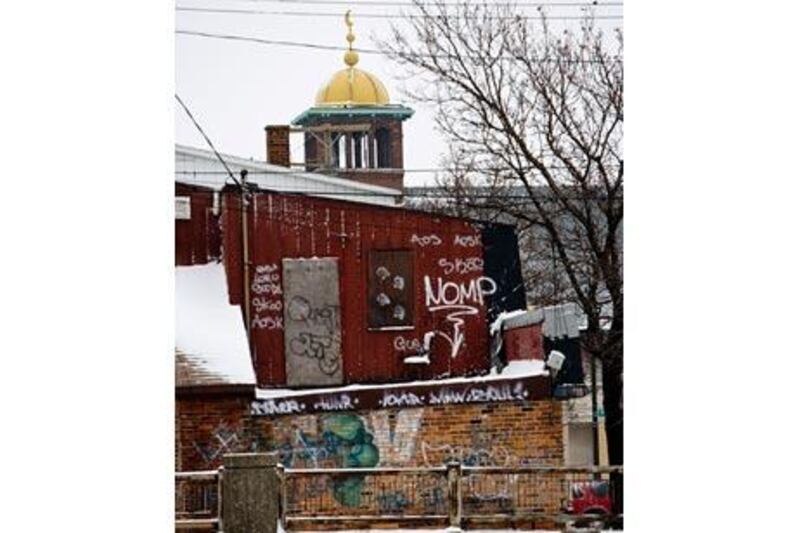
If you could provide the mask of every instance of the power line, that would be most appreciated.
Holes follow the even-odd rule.
[[[346,51],[350,49],[343,46],[329,45],[281,40],[273,40],[247,36],[212,33],[186,30],[175,30],[176,34],[218,39],[251,42],[262,44],[337,51]],[[422,54],[416,54],[418,57],[448,59],[468,58],[471,56],[444,55]],[[604,61],[597,59],[586,60],[584,59],[562,59],[561,61],[565,63],[575,64],[588,63],[600,63]],[[376,49],[352,48],[356,52],[365,54],[386,55],[381,51]],[[536,59],[527,61],[539,63],[546,62],[551,63],[559,61],[558,59]],[[608,58],[605,62],[621,62],[621,59]],[[503,56],[502,59],[511,60],[518,60],[519,58],[507,56]]]
[[[229,176],[240,188],[242,185],[233,174],[227,164],[218,152],[210,139],[196,120],[188,108],[176,92],[175,97],[190,119],[201,134],[216,156],[225,168]]]
[[[264,15],[277,16],[312,17],[330,17],[341,18],[343,14],[331,12],[287,11],[265,10],[237,9],[209,8],[199,8],[178,6],[175,11],[184,12],[190,12],[206,14]],[[525,20],[546,18],[548,20],[585,20],[585,16],[546,16],[541,15],[497,16],[488,15],[484,17],[452,15],[455,18],[472,19],[514,20],[521,19]],[[359,13],[357,18],[402,20],[409,19],[428,19],[435,17],[424,15],[410,15],[367,13]],[[598,20],[622,20],[622,15],[595,15],[591,18]]]
[[[360,174],[372,172],[391,173],[399,174],[402,173],[425,173],[448,172],[474,172],[485,173],[507,171],[518,171],[509,167],[463,168],[432,167],[430,168],[416,168],[394,169],[376,168],[354,169],[319,169],[311,171],[275,170],[248,170],[248,174],[259,175],[277,175],[281,174],[290,175],[294,175],[300,177],[309,177],[301,172],[321,174],[328,176],[339,177],[339,172],[352,172],[355,174]],[[214,170],[176,170],[175,174],[211,175],[222,174],[226,174],[226,171]],[[550,169],[566,170],[568,167],[564,165],[546,165]],[[533,167],[529,167],[529,170],[537,170]]]
[[[468,2],[410,2],[371,0],[358,0],[357,4],[361,6],[380,7],[404,7],[427,6],[458,7],[462,6]],[[512,2],[515,7],[588,7],[623,6],[623,2],[604,2],[596,1],[574,2]],[[276,3],[283,4],[306,5],[351,6],[356,3],[352,1],[330,0],[240,0],[255,3]],[[509,2],[470,2],[470,6],[476,5],[483,7],[499,5],[509,5]]]
[[[300,211],[298,205],[287,204],[283,202],[319,196],[317,193],[311,194],[290,193],[296,197],[291,199],[283,198],[276,201],[271,209],[264,205],[264,200],[257,195],[290,195],[286,191],[266,190],[256,190],[251,199],[257,221],[265,220],[297,229],[306,228],[313,230],[321,230],[326,227],[325,223],[319,220],[314,221],[313,211]],[[417,215],[422,214],[460,220],[479,225],[492,224],[514,225],[509,222],[483,219],[467,215],[461,215],[439,212],[425,206],[383,205],[371,205],[370,207],[382,208],[406,212]],[[356,219],[345,222],[345,226],[360,228],[368,228],[388,230],[419,231],[425,231],[424,224],[415,223],[407,224],[396,222],[383,224],[361,220],[358,216],[359,210],[364,207],[360,204],[351,211],[351,218],[355,213]],[[249,206],[233,205],[225,205],[224,209],[233,212],[249,212]],[[463,207],[473,210],[489,209],[497,210],[497,206],[477,205],[469,205]],[[334,202],[346,202],[351,205],[356,203],[351,200],[332,198],[322,198],[322,200]],[[220,195],[233,195],[238,199],[240,193],[231,191],[219,191]],[[331,220],[327,226],[341,227],[341,220]],[[186,194],[194,194],[213,193],[214,191],[195,191]],[[355,233],[344,233],[350,237],[355,237]],[[508,216],[515,217],[512,212]]]
[[[491,199],[514,200],[531,200],[530,194],[478,194],[472,193],[456,194],[446,190],[436,189],[426,192],[419,191],[415,192],[398,191],[394,192],[356,191],[323,191],[304,189],[256,189],[252,192],[270,193],[303,196],[341,196],[364,197],[396,197],[446,199]],[[602,195],[564,194],[565,200],[591,200],[606,201],[610,197]],[[218,182],[194,180],[190,182],[178,182],[188,186],[195,185],[218,185]],[[556,197],[536,197],[541,201],[561,201]],[[210,194],[217,192],[221,194],[229,194],[224,191],[195,191]],[[469,206],[476,207],[496,208],[494,206]],[[623,198],[610,198],[621,201]]]

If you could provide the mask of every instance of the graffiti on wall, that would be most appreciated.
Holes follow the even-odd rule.
[[[474,272],[483,272],[484,260],[480,257],[468,257],[466,258],[455,258],[451,260],[446,258],[440,258],[438,264],[443,270],[444,274],[447,275],[454,273],[459,274],[466,274]]]
[[[378,495],[377,498],[379,512],[383,515],[396,514],[402,514],[411,503],[408,496],[404,493],[400,491],[390,491]]]
[[[506,447],[493,442],[491,436],[474,430],[471,436],[471,442],[465,445],[443,444],[432,444],[425,441],[420,443],[420,448],[422,463],[427,466],[440,466],[456,460],[465,466],[511,466],[516,460]]]
[[[312,393],[280,398],[268,398],[251,402],[250,414],[257,416],[273,416],[344,411],[356,409],[365,409],[454,405],[478,403],[497,403],[530,400],[547,395],[549,391],[548,377],[543,375],[512,379],[502,378],[443,384],[433,384],[366,388],[344,392],[322,393]]]
[[[319,417],[309,416],[294,418],[292,423],[282,427],[271,449],[277,452],[281,463],[289,468],[369,468],[380,464],[384,466],[399,466],[413,464],[416,454],[416,443],[423,416],[423,410],[417,409],[390,414],[386,412],[372,412],[369,420],[352,413],[331,414]],[[361,505],[364,483],[364,475],[331,478],[329,482],[324,478],[316,478],[312,485],[301,487],[310,496],[329,490],[336,501],[345,506],[352,507]],[[410,501],[384,493],[385,499],[378,504],[387,512],[401,512]]]
[[[382,466],[401,466],[409,464],[413,460],[418,432],[420,428],[424,411],[423,409],[407,409],[390,414],[386,411],[372,412],[371,421],[374,437],[374,441],[380,451],[381,462]]]
[[[342,384],[343,376],[341,346],[341,310],[339,296],[339,282],[338,261],[334,258],[291,259],[283,258],[284,317],[284,349],[286,362],[287,384],[291,386],[326,385]]]
[[[361,416],[349,413],[323,416],[319,421],[320,427],[294,427],[289,439],[276,446],[281,463],[288,467],[303,468],[337,467],[342,468],[366,468],[376,466],[380,459],[379,449],[374,442],[374,438]],[[336,501],[343,505],[351,507],[360,505],[364,478],[362,474],[333,479],[330,487]],[[316,426],[313,418],[305,422]],[[318,431],[316,437],[313,431]]]
[[[236,428],[222,421],[215,427],[206,441],[194,441],[192,445],[205,464],[210,464],[222,459],[223,454],[240,452],[248,450],[249,445],[240,428]]]
[[[453,244],[457,246],[468,247],[476,247],[481,245],[480,235],[455,235]]]
[[[416,234],[413,234],[410,240],[411,244],[414,244],[420,247],[436,246],[440,246],[442,243],[442,239],[438,236],[434,234],[424,235],[420,236]]]
[[[450,358],[456,358],[465,341],[465,317],[479,315],[479,308],[485,306],[485,297],[495,293],[497,289],[497,284],[492,278],[481,276],[465,281],[456,282],[438,277],[433,282],[430,276],[424,275],[425,305],[430,313],[442,313],[452,329],[445,331],[438,329],[432,332],[432,336],[425,336],[428,342],[435,336],[443,339],[450,345]]]
[[[337,331],[338,327],[338,308],[329,304],[314,308],[304,296],[293,296],[287,305],[287,313],[288,319],[301,324],[315,332],[306,330],[297,332],[295,336],[289,340],[291,352],[296,355],[316,360],[319,370],[326,375],[330,376],[336,374],[340,367],[340,355],[338,351]]]
[[[254,314],[252,318],[252,327],[257,329],[278,330],[283,329],[283,303],[280,271],[277,264],[268,264],[256,265],[253,280],[251,284],[251,290],[253,294],[252,303]]]

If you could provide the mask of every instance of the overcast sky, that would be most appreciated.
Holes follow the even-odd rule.
[[[233,155],[265,159],[264,126],[268,124],[287,124],[297,115],[312,105],[317,90],[337,70],[344,68],[341,51],[311,49],[215,39],[188,35],[175,35],[176,90],[219,150]],[[288,12],[314,12],[316,16],[295,16],[272,14],[247,14],[176,12],[176,29],[328,45],[345,46],[346,27],[343,20],[347,5],[306,4],[301,1],[241,0],[177,0],[176,5],[182,7]],[[403,103],[415,109],[416,114],[404,123],[404,155],[406,168],[438,168],[440,156],[445,150],[444,142],[434,129],[433,111],[404,101],[393,72],[393,63],[386,58],[372,54],[361,54],[358,67],[377,75],[387,87],[392,103]],[[385,34],[392,22],[399,23],[403,21],[359,17],[359,14],[400,14],[401,7],[365,5],[356,1],[350,3],[354,17],[355,47],[374,48],[371,36]],[[175,115],[177,143],[206,148],[205,142],[176,102]],[[410,186],[430,183],[432,174],[406,174],[405,183]],[[551,7],[550,15],[580,15],[579,7]],[[292,150],[293,160],[302,160],[301,136],[293,135]],[[598,15],[622,15],[622,7],[608,7],[597,10]],[[598,21],[605,30],[622,25],[622,20]],[[577,26],[578,21],[562,21],[557,24]],[[531,6],[525,11],[536,14]]]

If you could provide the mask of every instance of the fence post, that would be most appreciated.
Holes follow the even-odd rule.
[[[217,471],[217,506],[218,532],[224,532],[223,513],[223,487],[224,467],[220,466]]]
[[[458,462],[448,462],[447,467],[448,491],[448,501],[449,531],[461,530],[462,514],[461,474],[461,464]]]
[[[279,515],[278,510],[280,494],[280,485],[277,469],[277,455],[261,453],[245,453],[241,454],[228,454],[223,457],[224,464],[222,517],[225,533],[276,533]]]
[[[281,526],[285,531],[287,527],[286,521],[288,501],[287,492],[287,484],[285,468],[281,463],[277,466],[280,485],[280,520]]]

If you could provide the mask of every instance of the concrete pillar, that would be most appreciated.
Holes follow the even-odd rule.
[[[446,465],[447,469],[448,491],[448,522],[449,526],[447,529],[448,533],[462,531],[461,526],[462,519],[461,464],[457,462],[451,462]]]
[[[243,454],[230,454],[223,457],[224,470],[223,481],[222,530],[226,533],[276,533],[279,514],[280,483],[277,470],[277,454],[245,453]]]

